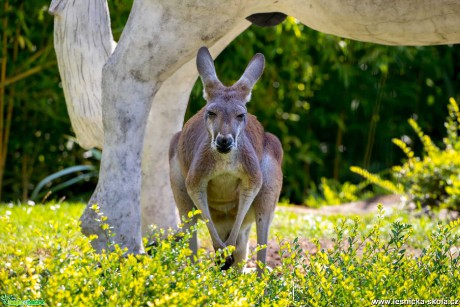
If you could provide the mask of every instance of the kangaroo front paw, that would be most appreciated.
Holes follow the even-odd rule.
[[[234,263],[234,258],[233,254],[225,258],[225,262],[220,261],[221,266],[221,270],[228,270]]]

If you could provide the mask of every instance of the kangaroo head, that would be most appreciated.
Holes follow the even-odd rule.
[[[213,61],[211,55],[206,47],[202,47],[198,52],[197,59],[197,68],[203,83],[204,91],[204,97],[207,102],[205,108],[204,117],[205,125],[210,137],[210,144],[211,148],[223,154],[228,153],[237,147],[240,134],[245,129],[247,108],[246,103],[250,100],[252,88],[263,72],[265,63],[263,54],[258,53],[252,58],[240,79],[233,85],[229,87],[224,86],[217,77]]]

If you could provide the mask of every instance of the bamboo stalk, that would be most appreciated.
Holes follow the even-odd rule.
[[[10,136],[12,117],[14,104],[15,94],[15,89],[14,84],[10,90],[7,109],[6,118],[6,123],[4,128],[3,151],[1,158],[2,163],[3,168],[6,164],[7,155],[8,151],[9,136]],[[13,48],[13,63],[17,62],[19,50],[19,44],[20,28],[18,24],[15,33],[15,38]],[[21,8],[22,10],[22,5]]]
[[[3,30],[2,37],[2,59],[0,71],[0,83],[3,83],[6,79],[6,70],[8,57],[7,52],[7,31],[8,21],[6,13],[9,5],[7,0],[5,2],[4,9],[5,15],[2,21]],[[4,87],[0,87],[0,144],[4,143],[3,142],[3,137],[4,115],[5,91]],[[0,150],[3,151],[3,147]]]
[[[27,59],[23,62],[22,61],[21,65],[18,70],[24,70],[25,67],[27,67],[33,63],[40,57],[45,53],[50,51],[52,49],[52,45],[48,46],[48,45],[43,48],[37,51]]]
[[[39,72],[48,67],[56,65],[56,61],[51,61],[53,62],[45,63],[47,64],[37,66],[19,74],[13,77],[3,80],[0,83],[0,89],[4,89],[7,86],[26,78]]]
[[[6,79],[6,71],[8,55],[7,54],[7,32],[8,20],[7,15],[9,4],[8,0],[5,0],[4,9],[5,14],[2,21],[3,30],[2,45],[2,61],[0,70],[0,82],[3,83]],[[0,146],[0,157],[3,157],[4,153],[3,153],[7,149],[3,147],[4,133],[4,119],[5,97],[5,91],[4,87],[0,87]],[[2,162],[3,159],[0,159],[0,199],[1,201],[3,183],[4,169],[5,165]]]
[[[28,174],[28,165],[29,157],[24,151],[21,161],[21,172],[22,192],[22,196],[21,198],[22,202],[27,202],[28,194],[29,177]]]
[[[0,157],[2,162],[2,166],[3,168],[6,164],[7,153],[7,149],[9,141],[9,137],[11,129],[12,115],[13,115],[14,97],[15,91],[13,90],[12,89],[9,99],[7,108],[5,128],[3,144],[3,149],[2,156]]]
[[[339,179],[339,172],[340,166],[341,154],[342,154],[339,149],[343,142],[343,131],[342,126],[344,122],[345,114],[343,110],[342,110],[340,114],[339,122],[338,125],[336,138],[335,155],[334,161],[333,176],[334,179],[337,180]]]
[[[365,153],[363,164],[363,169],[369,169],[373,148],[375,141],[375,137],[377,124],[379,120],[379,115],[382,97],[383,95],[383,89],[386,82],[387,74],[383,72],[379,83],[376,102],[374,106],[370,124],[369,129],[366,148]]]

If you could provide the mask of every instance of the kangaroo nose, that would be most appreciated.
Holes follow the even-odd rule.
[[[216,139],[217,150],[222,153],[226,153],[230,151],[232,147],[233,143],[233,138],[230,134],[228,135],[218,135]]]
[[[222,146],[225,147],[226,147],[232,144],[232,139],[229,137],[222,137],[219,139],[218,137],[217,143]]]

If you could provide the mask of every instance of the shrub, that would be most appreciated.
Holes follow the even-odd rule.
[[[302,256],[299,245],[287,243],[281,249],[291,255],[285,259],[279,273],[284,274],[289,271],[288,267],[294,267],[294,274],[284,275],[292,295],[290,301],[303,306],[360,306],[375,305],[383,300],[414,298],[427,301],[434,298],[456,299],[460,293],[458,277],[460,272],[458,255],[453,257],[450,243],[458,244],[460,237],[452,233],[454,228],[458,227],[458,221],[446,226],[438,225],[431,235],[431,245],[424,248],[418,257],[414,257],[406,243],[411,234],[411,225],[396,222],[392,224],[389,238],[380,232],[383,213],[382,210],[366,235],[360,237],[358,233],[359,217],[352,220],[344,220],[335,227],[334,247],[328,250],[321,249],[321,245],[317,242],[319,253]],[[270,287],[277,287],[275,282]]]
[[[445,225],[439,224],[430,235],[430,241],[416,258],[408,242],[413,230],[411,226],[398,221],[393,222],[388,233],[382,231],[386,222],[382,209],[372,224],[362,233],[360,219],[340,219],[334,229],[333,247],[325,251],[317,240],[318,253],[305,253],[297,240],[279,240],[283,260],[281,265],[270,271],[266,270],[262,278],[257,278],[256,273],[240,274],[234,270],[222,271],[214,264],[214,255],[200,250],[196,262],[192,262],[186,240],[177,241],[171,237],[158,243],[150,255],[125,255],[124,251],[115,245],[112,251],[96,254],[91,248],[89,239],[80,234],[75,210],[67,205],[59,213],[49,210],[50,206],[22,207],[9,209],[1,217],[0,240],[5,243],[0,246],[0,296],[13,296],[20,300],[42,300],[49,306],[199,306],[207,305],[226,306],[352,306],[372,305],[373,300],[414,298],[421,299],[458,299],[460,295],[460,277],[458,247],[460,241],[458,221]],[[35,223],[42,218],[49,221],[43,224]],[[101,225],[105,225],[105,219],[101,218]],[[184,233],[184,239],[191,235]]]
[[[358,184],[353,184],[349,182],[340,183],[336,180],[332,179],[327,179],[323,177],[318,189],[316,187],[313,183],[310,188],[311,192],[304,202],[307,206],[317,208],[326,205],[336,205],[371,198],[374,194],[366,189],[370,182],[362,182]]]
[[[460,121],[460,115],[459,108],[455,100],[451,98],[448,106],[449,114],[446,120],[445,125],[447,131],[447,135],[443,140],[443,147],[442,149],[435,145],[429,136],[425,135],[415,120],[409,118],[409,123],[418,136],[423,146],[423,153],[421,157],[415,156],[414,151],[400,139],[392,139],[393,143],[401,149],[405,154],[407,158],[405,162],[400,166],[393,166],[392,171],[393,177],[397,183],[393,184],[391,181],[385,180],[358,167],[352,167],[351,171],[359,174],[374,183],[394,193],[403,193],[408,195],[410,199],[424,207],[427,206],[440,206],[458,210],[460,209],[460,141],[459,137]]]

